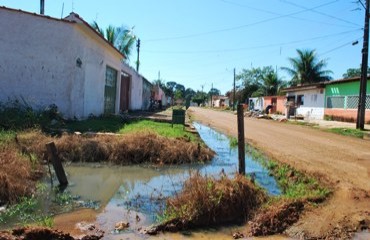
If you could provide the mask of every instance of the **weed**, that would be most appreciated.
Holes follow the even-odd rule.
[[[239,147],[238,146],[238,139],[234,137],[230,137],[229,139],[230,143],[230,147],[233,148]]]
[[[319,201],[324,199],[330,194],[330,190],[322,186],[313,178],[306,176],[288,165],[275,162],[266,158],[261,152],[247,145],[247,154],[249,154],[257,161],[267,168],[270,172],[276,179],[283,192],[283,196],[281,197],[292,199],[300,199],[312,201]]]
[[[102,116],[98,117],[91,117],[85,120],[79,121],[67,121],[66,124],[66,128],[74,132],[76,131],[85,132],[91,131],[94,132],[119,132],[119,130],[123,127],[124,123],[121,117],[117,116]]]
[[[19,130],[31,128],[40,127],[44,129],[50,127],[52,120],[56,120],[57,122],[62,123],[63,121],[61,114],[58,111],[58,107],[53,104],[43,109],[35,109],[23,98],[18,99],[10,100],[4,103],[0,103],[0,128],[7,130]]]
[[[364,132],[363,131],[358,129],[344,128],[330,128],[326,130],[326,131],[342,135],[347,136],[355,137],[359,138],[363,138],[364,134]]]

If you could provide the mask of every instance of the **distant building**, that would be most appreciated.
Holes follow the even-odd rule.
[[[360,78],[358,76],[357,78],[343,79],[336,80],[312,84],[301,85],[293,87],[286,88],[281,91],[286,92],[286,113],[287,117],[300,115],[301,116],[308,120],[313,119],[324,119],[324,117],[335,120],[355,122],[357,118],[359,95]],[[365,122],[370,122],[370,80],[367,80],[367,96],[365,108]]]

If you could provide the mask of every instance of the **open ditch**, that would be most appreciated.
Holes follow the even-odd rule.
[[[238,158],[237,149],[232,147],[228,137],[204,125],[193,123],[204,143],[216,153],[212,161],[201,164],[195,164],[175,165],[155,167],[146,165],[128,166],[123,166],[95,163],[74,163],[66,165],[66,170],[70,184],[65,191],[65,197],[69,202],[68,207],[64,204],[62,208],[56,208],[51,202],[47,209],[53,209],[53,214],[67,212],[54,218],[54,228],[77,235],[90,233],[85,226],[89,224],[104,231],[104,235],[110,239],[133,238],[146,238],[142,233],[143,229],[162,220],[161,216],[166,206],[166,200],[170,197],[177,196],[182,190],[186,181],[194,172],[198,172],[202,176],[210,176],[217,180],[224,176],[234,178],[238,165]],[[253,160],[252,155],[246,155],[246,173],[253,178],[261,188],[265,189],[268,195],[275,197],[283,193],[278,184],[267,168],[263,166],[260,161]],[[293,208],[302,205],[293,203],[280,207],[284,210]],[[263,229],[258,233],[258,224],[253,224],[254,228],[259,235],[266,235]],[[122,228],[116,228],[119,222],[127,224]],[[81,208],[91,208],[81,215]],[[264,219],[264,215],[259,218]],[[220,232],[212,233],[216,235]]]

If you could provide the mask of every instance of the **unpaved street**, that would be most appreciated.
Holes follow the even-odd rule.
[[[308,127],[276,122],[275,121],[250,118],[245,118],[245,132],[246,142],[261,150],[273,159],[290,165],[299,170],[314,176],[332,188],[334,193],[325,203],[316,208],[308,209],[297,224],[287,230],[291,235],[299,237],[321,237],[341,231],[352,230],[361,222],[369,226],[370,216],[370,141],[348,137],[326,132]],[[192,107],[187,111],[192,118],[230,135],[237,137],[236,115],[230,113]]]

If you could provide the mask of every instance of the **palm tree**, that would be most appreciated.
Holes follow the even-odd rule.
[[[280,91],[281,88],[285,86],[284,82],[279,78],[276,72],[272,71],[271,71],[266,74],[267,75],[262,76],[263,83],[262,88],[265,96],[271,96],[278,95]]]
[[[301,50],[297,49],[298,57],[294,58],[289,58],[289,61],[293,68],[282,67],[281,69],[286,71],[290,75],[292,76],[291,85],[303,84],[310,83],[315,83],[330,80],[332,78],[328,75],[332,74],[332,71],[323,69],[327,66],[326,60],[318,60],[316,55],[315,50]]]
[[[125,56],[126,56],[126,60],[128,60],[134,46],[137,38],[133,32],[134,27],[133,26],[130,30],[124,27],[115,27],[111,25],[110,25],[105,29],[105,33],[103,29],[99,27],[98,23],[95,20],[94,22],[90,24],[92,28],[98,32],[100,34],[110,43],[115,47]]]

